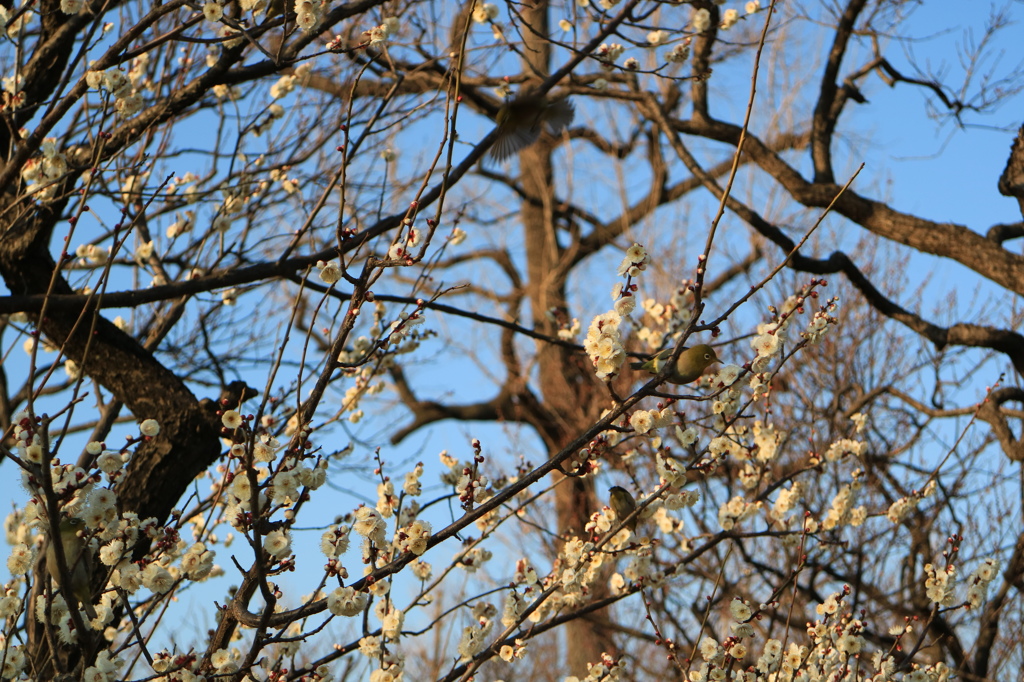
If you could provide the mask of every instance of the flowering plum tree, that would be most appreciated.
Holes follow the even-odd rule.
[[[951,161],[962,185],[964,165],[994,164],[983,204],[1024,209],[1024,127],[1006,155],[1019,119],[983,132],[969,126],[1019,99],[1024,72],[993,57],[1023,57],[1009,30],[1020,6],[969,17],[972,34],[959,43],[941,11],[900,0],[675,1],[197,0],[30,0],[0,3],[3,124],[0,128],[0,307],[4,360],[0,393],[8,562],[0,603],[2,679],[163,680],[881,680],[1010,679],[1024,671],[1024,542],[1019,495],[1024,346],[1016,297],[1024,292],[1024,258],[1007,247],[1024,234],[1018,220],[980,212],[988,231],[958,224],[948,205],[908,210],[929,188],[904,181],[879,129],[923,102],[934,123],[905,122],[901,134],[947,126],[973,146]],[[913,48],[947,52],[959,66],[930,72]],[[939,175],[953,151],[928,159]],[[924,276],[948,265],[956,277]]]

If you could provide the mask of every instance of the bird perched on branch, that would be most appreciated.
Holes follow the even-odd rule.
[[[268,0],[264,20],[264,24],[275,17],[286,13],[286,8],[288,4],[287,0]]]
[[[610,497],[610,506],[615,512],[618,521],[622,522],[634,512],[636,508],[636,502],[632,495],[625,489],[619,486],[614,486],[609,489]],[[624,525],[634,534],[639,520],[639,516],[635,516]]]
[[[552,134],[558,134],[570,125],[574,117],[574,107],[566,97],[550,98],[544,95],[536,94],[531,90],[524,90],[517,96],[507,101],[499,110],[496,117],[498,135],[490,151],[490,157],[500,162],[537,141],[545,125]]]
[[[667,375],[667,381],[674,384],[687,384],[699,378],[710,365],[720,362],[713,348],[705,344],[700,344],[692,348],[684,349],[675,363],[675,368]],[[670,347],[661,351],[648,360],[631,363],[631,367],[636,370],[644,370],[655,375],[660,372],[665,362],[669,361],[675,349]]]
[[[59,571],[53,537],[51,538],[47,550],[47,569],[62,591],[63,595],[70,607],[79,601],[91,621],[97,614],[91,602],[91,584],[92,554],[87,546],[85,538],[79,535],[79,531],[85,531],[85,522],[78,518],[67,518],[60,522],[60,539],[70,579],[70,585],[64,585]]]

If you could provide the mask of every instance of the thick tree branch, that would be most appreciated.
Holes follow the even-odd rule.
[[[849,189],[835,203],[833,210],[873,233],[925,253],[954,260],[1001,286],[1018,294],[1024,294],[1024,257],[1006,251],[993,242],[963,226],[950,223],[938,223],[900,212],[883,203],[866,198]],[[840,188],[832,183],[810,183],[755,136],[747,134],[745,148],[758,166],[772,177],[799,203],[807,207],[824,208],[835,198]],[[674,121],[675,128],[683,133],[697,135],[733,144],[739,141],[740,127],[720,122],[703,123],[695,119],[690,121]]]
[[[833,41],[822,76],[817,100],[812,118],[811,139],[811,156],[813,161],[815,182],[833,184],[835,180],[832,167],[831,148],[833,134],[841,111],[843,99],[837,83],[839,71],[857,20],[868,0],[850,0],[839,19],[835,32]]]

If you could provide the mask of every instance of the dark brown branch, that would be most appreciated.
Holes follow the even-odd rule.
[[[705,9],[710,13],[710,26],[694,40],[691,64],[695,78],[691,85],[691,96],[693,103],[693,117],[702,121],[710,120],[708,97],[708,80],[711,75],[711,54],[716,40],[718,28],[720,21],[720,14],[717,5],[709,0],[695,0],[691,3],[694,10]]]
[[[837,84],[838,74],[858,17],[865,7],[867,0],[850,0],[839,19],[835,32],[833,43],[823,73],[812,120],[811,141],[811,156],[813,161],[815,182],[833,184],[835,180],[832,167],[831,148],[833,134],[845,99],[840,96],[840,89]]]
[[[494,398],[482,402],[459,405],[447,405],[433,401],[418,399],[409,385],[401,368],[396,366],[389,370],[400,400],[413,414],[412,422],[396,430],[391,437],[392,444],[396,444],[417,430],[429,424],[447,419],[454,419],[462,421],[495,421],[504,416],[507,419],[511,409],[510,393],[503,387]]]
[[[1002,404],[1009,401],[1024,402],[1024,390],[1017,388],[1001,388],[993,391],[978,411],[978,417],[990,425],[1004,452],[1011,461],[1024,462],[1024,443],[1012,433],[1006,418],[1000,408]]]
[[[987,231],[986,238],[998,244],[1017,238],[1024,237],[1024,221],[1019,223],[1003,224],[998,224],[994,225]]]
[[[622,214],[606,221],[595,222],[592,233],[580,240],[575,259],[578,262],[612,242],[627,229],[652,213],[657,207],[669,204],[677,200],[703,185],[700,178],[692,175],[676,183],[665,187],[654,185],[650,193],[637,201]],[[809,138],[807,134],[792,133],[775,136],[769,143],[772,149],[780,152],[792,149],[802,149],[808,142]],[[706,172],[713,177],[722,177],[729,173],[733,164],[731,158],[720,162]],[[750,162],[750,158],[743,154],[741,163]]]
[[[1024,257],[1008,252],[986,238],[962,225],[934,222],[895,210],[886,204],[862,196],[848,188],[835,203],[833,210],[873,233],[925,253],[956,261],[1005,288],[1019,294],[1024,294]],[[763,170],[770,175],[799,203],[807,207],[825,208],[839,193],[839,187],[833,184],[808,182],[794,169],[756,137],[748,133],[744,149]],[[673,122],[679,132],[706,137],[735,145],[739,141],[740,127],[718,121],[705,123],[695,120]]]
[[[1014,331],[968,323],[960,323],[944,328],[927,321],[922,317],[903,308],[882,294],[844,252],[835,251],[826,259],[813,259],[794,251],[797,244],[778,227],[770,223],[752,209],[730,196],[726,200],[726,206],[780,248],[786,254],[792,254],[789,266],[796,270],[817,274],[843,273],[876,310],[906,326],[930,341],[939,349],[952,345],[986,347],[1006,354],[1019,372],[1024,374],[1024,336]],[[851,203],[861,208],[868,204],[872,211],[887,214],[890,219],[898,215],[900,224],[914,224],[923,230],[926,221],[897,212],[885,205],[862,198],[848,189],[835,200],[836,211],[843,205],[850,213]],[[767,166],[786,175],[787,179],[794,178],[805,188],[813,187],[806,183],[773,152],[769,152],[756,137],[747,136],[747,149],[757,149],[753,155],[765,171]],[[721,199],[724,190],[689,156],[684,154],[682,158],[689,168],[717,198]],[[963,227],[947,225],[935,227],[955,228],[991,246],[990,242]],[[1024,276],[1024,260],[999,249],[1004,258],[1018,260],[1016,266]],[[716,123],[709,127],[719,130],[726,124]],[[872,224],[871,218],[860,215],[864,223]],[[815,194],[826,185],[813,185]],[[1024,287],[1024,281],[1017,281],[1015,286]],[[853,195],[853,200],[847,201],[849,195]]]
[[[1024,126],[1021,126],[1014,141],[1011,146],[1011,150],[1006,165],[997,185],[999,191],[1002,195],[1016,198],[1024,217]]]

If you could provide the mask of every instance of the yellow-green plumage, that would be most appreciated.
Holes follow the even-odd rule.
[[[619,486],[614,486],[609,489],[610,497],[610,506],[615,511],[618,521],[622,522],[634,512],[636,508],[635,498],[625,489]],[[637,515],[624,524],[631,532],[635,533],[639,519]]]
[[[60,524],[60,535],[71,584],[68,590],[62,583],[52,537],[47,549],[47,568],[51,576],[62,589],[62,593],[70,607],[78,601],[86,612],[90,620],[96,618],[97,614],[91,602],[91,568],[92,556],[86,544],[85,538],[79,535],[79,531],[85,531],[85,522],[77,518],[66,518]]]
[[[669,372],[666,381],[675,384],[687,384],[699,378],[710,365],[720,362],[713,348],[705,343],[684,350],[677,360],[674,370]],[[659,374],[665,362],[671,358],[674,348],[669,347],[661,351],[647,361],[630,363],[632,368],[638,370],[644,370],[654,375]]]
[[[496,116],[498,135],[490,151],[490,157],[498,161],[503,161],[522,149],[536,142],[545,126],[555,135],[570,125],[574,117],[574,107],[566,98],[551,99],[545,96],[525,92],[503,104]]]
[[[270,20],[277,16],[285,13],[286,4],[286,0],[268,0],[264,21],[265,22]]]

